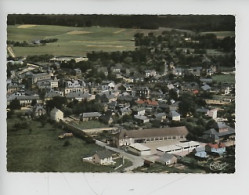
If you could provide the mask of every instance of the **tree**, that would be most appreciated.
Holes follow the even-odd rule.
[[[182,94],[181,98],[181,102],[179,104],[179,111],[183,116],[187,116],[187,114],[193,114],[191,115],[195,114],[196,110],[196,104],[194,98],[194,96],[190,94],[186,93],[184,94]]]
[[[177,100],[178,96],[177,92],[173,89],[170,89],[169,91],[169,95],[170,99],[172,99]]]
[[[59,109],[62,109],[63,105],[67,103],[67,101],[66,97],[64,97],[56,96],[55,98],[54,96],[52,100],[48,100],[46,103],[46,105],[47,109],[51,110],[55,107]]]
[[[15,110],[16,109],[20,109],[21,108],[20,101],[16,99],[12,100],[10,103],[9,108]]]
[[[218,128],[217,125],[216,121],[212,119],[208,121],[206,125],[206,129],[211,129],[212,128],[217,129]]]
[[[37,100],[34,99],[33,101],[32,99],[31,106],[35,106],[37,104]]]

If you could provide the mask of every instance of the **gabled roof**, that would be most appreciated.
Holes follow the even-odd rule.
[[[178,126],[180,127],[175,127],[157,128],[152,129],[134,130],[124,130],[119,133],[119,138],[143,138],[152,137],[169,136],[186,136],[188,133],[188,131],[186,127],[184,126]]]
[[[149,100],[139,100],[135,102],[138,104],[145,104],[149,105],[158,106],[158,102],[157,101]]]
[[[211,148],[216,148],[214,149],[223,148],[225,147],[225,144],[224,143],[214,144],[213,144],[210,143],[206,145],[209,146]]]
[[[94,154],[98,155],[100,159],[108,158],[112,156],[112,153],[110,151],[106,150],[101,150],[103,151],[96,151],[96,153]]]
[[[175,157],[173,154],[165,153],[158,159],[156,160],[159,162],[160,162],[164,163],[170,160]]]

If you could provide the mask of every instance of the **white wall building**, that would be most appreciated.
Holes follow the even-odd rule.
[[[57,122],[59,122],[59,121],[64,119],[64,113],[60,110],[56,108],[53,108],[50,113],[50,117],[52,121],[53,120]]]

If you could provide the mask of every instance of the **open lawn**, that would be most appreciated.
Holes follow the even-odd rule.
[[[235,74],[225,74],[227,75],[223,74],[225,75],[213,75],[212,77],[213,81],[217,82],[226,83],[235,83]]]
[[[40,122],[27,119],[21,119],[15,116],[7,120],[7,170],[13,172],[113,172],[114,168],[110,166],[105,166],[95,165],[88,163],[82,163],[82,157],[91,156],[96,150],[102,150],[104,149],[94,144],[88,144],[79,138],[73,137],[59,140],[57,136],[65,132],[61,129],[55,127],[48,123],[43,126]],[[27,121],[29,127],[16,129],[13,127],[15,123]],[[69,142],[68,146],[63,146],[67,140]]]

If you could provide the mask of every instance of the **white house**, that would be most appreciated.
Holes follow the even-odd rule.
[[[114,162],[112,158],[112,153],[107,150],[103,150],[105,151],[97,151],[92,157],[92,162],[97,164],[104,165],[111,165],[115,164],[115,160]]]
[[[177,112],[173,110],[173,112],[172,110],[170,114],[171,116],[173,121],[180,121],[180,114]]]
[[[50,113],[50,117],[52,121],[53,120],[57,122],[59,122],[59,121],[64,119],[64,113],[60,110],[55,107],[55,108],[52,109]]]
[[[206,115],[214,119],[218,118],[217,117],[217,111],[219,110],[215,109],[211,109],[213,110],[208,110]]]

